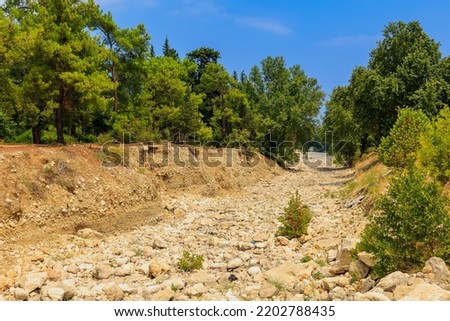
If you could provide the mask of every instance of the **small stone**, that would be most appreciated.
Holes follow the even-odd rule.
[[[123,292],[128,294],[132,294],[137,293],[137,290],[130,287],[130,285],[126,284],[120,284],[118,285]]]
[[[246,242],[239,242],[238,245],[238,249],[241,251],[247,251],[253,249],[255,247],[254,243]]]
[[[261,287],[259,291],[259,296],[262,298],[270,298],[277,294],[278,292],[278,288],[273,285],[269,283],[265,282]]]
[[[229,301],[239,301],[239,300],[233,293],[231,289],[227,291],[225,295],[226,299]]]
[[[124,293],[122,289],[117,285],[113,283],[108,285],[103,288],[103,291],[106,295],[108,300],[113,301],[119,301],[123,300],[124,296]]]
[[[192,285],[198,283],[202,283],[208,286],[213,286],[218,283],[217,282],[217,277],[205,271],[202,270],[196,271],[190,275],[187,279],[187,282]]]
[[[250,276],[254,276],[261,273],[262,272],[260,267],[258,266],[252,266],[254,267],[250,267],[247,271],[247,272]]]
[[[153,240],[153,242],[152,247],[156,249],[163,249],[167,248],[167,244],[164,240],[159,237],[155,236]]]
[[[331,249],[327,251],[327,259],[328,263],[335,261],[336,261],[337,257],[337,255],[338,251],[335,249]]]
[[[241,259],[237,258],[237,259],[232,260],[227,263],[227,269],[229,270],[233,270],[238,268],[244,265],[244,263]]]
[[[168,288],[180,290],[184,289],[186,285],[186,283],[183,279],[179,278],[173,278],[175,279],[170,279],[163,282],[161,285],[164,288]]]
[[[333,301],[345,301],[348,299],[347,296],[347,291],[343,288],[338,286],[334,288],[329,292],[329,298]]]
[[[407,284],[410,277],[408,274],[398,271],[396,271],[381,279],[377,286],[386,292],[393,292],[396,286],[401,285],[405,285]]]
[[[376,292],[368,292],[363,294],[357,293],[355,295],[355,301],[391,301],[387,296],[382,293]]]
[[[65,295],[65,291],[63,288],[57,287],[52,287],[54,288],[49,288],[47,292],[47,296],[49,297],[51,301],[63,301]]]
[[[344,267],[349,266],[352,261],[352,252],[354,249],[359,240],[355,239],[344,239],[342,242],[341,246],[338,248],[337,261],[339,267]]]
[[[349,270],[350,275],[356,280],[364,279],[368,274],[370,269],[369,267],[362,262],[358,260],[357,260],[350,263]]]
[[[72,274],[76,274],[80,272],[80,268],[75,264],[72,264],[68,266],[66,270],[67,272]]]
[[[361,293],[365,293],[369,291],[375,287],[375,281],[369,277],[370,278],[366,278],[359,281],[356,288],[356,291]]]
[[[113,276],[113,270],[110,266],[104,265],[100,265],[95,268],[93,276],[98,279],[100,280],[104,279],[108,279],[112,274]]]
[[[361,252],[357,254],[357,258],[367,266],[371,268],[375,266],[376,263],[374,255],[370,253],[365,252]]]
[[[154,294],[151,298],[152,301],[173,301],[176,293],[171,289],[170,288],[166,288],[166,289],[160,291]]]
[[[163,269],[161,264],[157,263],[151,263],[149,267],[149,275],[151,278],[155,278],[163,272]]]
[[[143,290],[143,294],[145,298],[151,298],[152,295],[162,290],[162,289],[160,285],[150,285],[152,286],[145,287]]]
[[[278,236],[276,239],[278,245],[283,246],[287,246],[289,243],[289,239],[286,239],[288,238],[282,236]]]
[[[77,235],[80,237],[87,238],[102,238],[103,236],[103,234],[99,232],[89,228],[85,228],[77,231]]]
[[[333,247],[336,247],[340,245],[341,244],[341,240],[336,238],[332,238],[328,239],[324,239],[317,241],[314,245],[315,248],[318,249],[323,249],[327,250]]]
[[[185,294],[186,294],[191,297],[201,295],[207,292],[208,292],[208,288],[206,288],[204,284],[200,283],[199,283],[190,287],[185,290]]]
[[[45,272],[42,272],[38,273],[32,273],[28,274],[25,281],[24,288],[27,293],[30,293],[40,288],[44,285],[48,278],[48,274]]]
[[[134,271],[134,265],[130,263],[128,264],[126,264],[117,269],[116,270],[114,274],[117,276],[122,277],[128,276],[131,275]]]
[[[238,278],[233,274],[232,274],[228,277],[228,281],[230,282],[234,282],[238,280]]]
[[[16,300],[20,301],[24,301],[28,300],[28,294],[26,290],[21,288],[15,288],[14,292],[14,296]]]

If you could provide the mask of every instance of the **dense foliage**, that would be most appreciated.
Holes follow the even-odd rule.
[[[374,271],[377,275],[382,276],[397,270],[409,272],[422,268],[426,260],[434,256],[440,257],[450,263],[450,216],[448,212],[449,200],[443,193],[441,187],[435,182],[428,182],[425,176],[414,167],[411,167],[394,178],[387,193],[377,203],[377,212],[370,217],[370,222],[366,227],[362,235],[362,239],[358,246],[358,250],[370,252],[374,254],[377,260]]]
[[[368,67],[357,67],[353,72],[348,86],[335,89],[328,103],[324,121],[324,130],[333,132],[335,142],[346,142],[346,149],[335,148],[336,152],[341,152],[345,157],[350,158],[354,152],[365,151],[371,147],[378,147],[383,137],[388,136],[391,129],[397,120],[399,111],[405,108],[420,110],[429,118],[435,117],[443,107],[450,104],[450,66],[448,57],[442,58],[439,49],[439,44],[428,36],[422,29],[418,22],[405,23],[401,22],[388,23],[383,33],[384,37],[370,55]]]
[[[162,56],[156,56],[150,37],[142,23],[133,28],[119,28],[111,14],[102,12],[93,0],[31,0],[27,1],[7,0],[0,10],[0,139],[8,141],[42,143],[52,142],[93,141],[103,142],[110,139],[147,141],[152,140],[165,140],[193,142],[214,140],[217,145],[241,143],[272,146],[273,142],[290,142],[281,151],[298,147],[311,137],[316,126],[316,119],[325,96],[315,79],[309,78],[299,66],[287,67],[282,57],[269,57],[261,62],[261,67],[255,66],[249,75],[231,75],[219,61],[221,54],[212,48],[202,47],[188,53],[183,59],[166,37],[162,50]],[[281,153],[276,149],[267,149],[268,154]]]
[[[420,143],[419,138],[429,130],[429,120],[425,114],[420,110],[414,110],[407,108],[400,110],[397,121],[391,129],[388,136],[382,138],[380,145],[378,149],[380,158],[384,164],[397,168],[402,168],[407,166],[408,162],[413,162],[417,157],[417,153],[420,147]]]

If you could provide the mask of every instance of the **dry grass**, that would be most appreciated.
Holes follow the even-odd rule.
[[[362,203],[362,204],[369,212],[373,207],[375,201],[386,191],[389,184],[389,178],[391,170],[380,162],[376,153],[372,153],[363,156],[355,165],[355,179],[346,185],[342,192],[342,196],[348,199],[352,199],[360,195],[364,194],[366,195]]]

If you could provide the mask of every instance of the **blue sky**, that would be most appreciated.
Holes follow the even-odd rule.
[[[220,51],[222,56],[221,61],[230,72],[234,70],[248,72],[253,65],[257,64],[267,56],[284,56],[288,65],[299,64],[310,77],[317,78],[323,89],[329,94],[336,85],[346,85],[354,67],[367,64],[370,52],[382,37],[382,31],[387,22],[419,20],[426,33],[442,44],[441,49],[444,56],[450,55],[450,1],[382,0],[377,1],[355,0],[253,0],[96,0],[104,11],[111,11],[117,23],[122,27],[132,27],[139,23],[145,23],[157,53],[161,52],[162,43],[167,34],[171,44],[183,58],[187,52],[203,46],[211,47]]]

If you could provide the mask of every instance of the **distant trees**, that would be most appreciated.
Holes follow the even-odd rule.
[[[442,59],[438,43],[429,37],[423,30],[418,22],[413,21],[409,23],[397,22],[388,24],[383,32],[384,38],[371,53],[368,67],[357,67],[353,72],[348,86],[337,90],[333,93],[328,104],[324,124],[325,130],[334,131],[339,138],[350,142],[351,149],[364,151],[369,147],[377,147],[381,142],[383,137],[388,136],[398,117],[400,111],[405,108],[420,110],[429,118],[435,117],[444,106],[449,104],[450,85],[449,61],[448,57]],[[355,126],[348,126],[350,120]]]
[[[254,136],[261,140],[265,138],[277,143],[280,152],[292,158],[293,149],[299,146],[299,142],[305,143],[312,136],[316,126],[316,119],[325,96],[316,79],[307,77],[303,70],[297,65],[287,68],[283,57],[268,57],[261,62],[261,67],[256,66],[252,68],[249,77],[243,77],[243,87],[248,97],[250,104],[250,112],[254,121],[251,129]]]
[[[310,138],[316,124],[315,118],[323,101],[324,95],[315,79],[307,77],[299,66],[286,67],[282,57],[269,57],[261,62],[261,67],[254,67],[249,75],[235,73],[231,75],[219,61],[222,54],[215,49],[203,47],[190,51],[183,60],[166,37],[160,57],[156,56],[155,51],[144,25],[140,24],[133,28],[119,28],[111,14],[102,12],[93,0],[85,1],[80,0],[28,1],[7,0],[0,11],[0,138],[10,141],[42,143],[52,142],[95,141],[103,142],[110,139],[201,141],[213,140],[218,144],[258,144],[262,141],[279,143],[282,151],[293,150]],[[277,153],[277,149],[263,148],[268,154]]]

